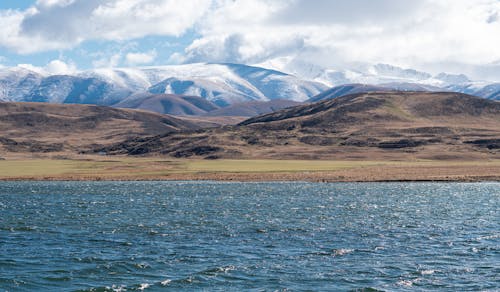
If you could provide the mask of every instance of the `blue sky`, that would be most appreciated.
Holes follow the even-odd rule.
[[[115,0],[1,0],[0,8],[0,66],[13,66],[25,64],[59,72],[105,67],[161,65],[196,62],[230,62],[270,66],[280,69],[296,67],[350,68],[364,64],[384,63],[432,72],[466,73],[478,78],[500,79],[500,15],[500,0],[416,0],[412,1],[388,0]]]
[[[29,0],[5,0],[0,2],[0,9],[25,9],[31,6],[35,3],[35,1]]]

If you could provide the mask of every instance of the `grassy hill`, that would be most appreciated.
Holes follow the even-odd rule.
[[[177,157],[235,158],[310,159],[363,159],[368,160],[399,159],[481,159],[498,157],[500,145],[500,102],[493,101],[457,93],[399,92],[376,92],[350,95],[306,105],[289,108],[276,112],[248,119],[237,126],[232,126],[194,131],[184,131],[144,138],[133,138],[95,151],[104,151],[115,154],[165,154]]]
[[[90,105],[68,105],[41,103],[20,103],[0,102],[0,154],[7,152],[64,152],[68,151],[77,153],[109,144],[121,142],[132,137],[156,135],[176,131],[198,129],[198,124],[185,120],[181,120],[170,116],[136,110],[120,109]]]

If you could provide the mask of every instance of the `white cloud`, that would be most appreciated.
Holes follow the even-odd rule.
[[[427,64],[440,64],[444,66],[451,63],[485,65],[500,60],[500,28],[498,17],[500,10],[500,0],[452,0],[420,0],[410,1],[388,0],[319,0],[315,1],[299,0],[236,0],[234,1],[220,1],[218,6],[200,22],[199,28],[200,36],[185,51],[185,61],[213,60],[231,62],[258,63],[281,57],[297,58],[318,65],[329,67],[350,66],[354,63],[388,63],[408,67],[423,67]]]
[[[187,46],[182,54],[172,54],[170,62],[229,62],[258,63],[285,57],[289,60],[306,60],[314,65],[330,67],[349,66],[354,63],[386,63],[419,69],[434,68],[477,68],[488,66],[500,60],[500,0],[416,0],[410,1],[390,0],[153,0],[38,0],[34,6],[24,11],[12,10],[0,10],[0,46],[22,54],[42,51],[72,48],[87,40],[103,40],[126,41],[151,35],[180,37],[188,31],[197,37]],[[118,50],[96,59],[92,64],[97,67],[118,65],[124,62],[131,64],[149,63],[154,59],[146,53],[137,53],[132,50]]]
[[[121,52],[112,55],[108,57],[102,57],[92,62],[93,67],[98,68],[110,68],[117,67],[121,62],[123,58],[123,56]]]
[[[130,65],[135,65],[148,64],[152,63],[155,59],[157,55],[157,54],[156,50],[152,50],[152,51],[144,53],[127,53],[125,57],[126,62]]]
[[[70,62],[67,63],[61,60],[56,59],[58,60],[53,60],[48,63],[44,68],[48,73],[56,75],[70,74],[75,72],[76,70],[76,66],[74,63]]]
[[[21,29],[21,25],[24,19],[36,14],[38,10],[34,8],[31,8],[25,11],[11,10],[0,10],[0,34],[0,46],[19,53],[28,53],[38,51],[43,51],[62,48],[68,45],[63,44],[55,41],[51,42],[38,35],[31,36],[29,37],[22,34]]]
[[[56,6],[61,6],[63,7],[71,4],[76,0],[37,0],[36,3],[36,5],[45,7]]]
[[[150,35],[173,36],[180,36],[187,30],[193,27],[197,20],[201,18],[211,5],[211,0],[64,0],[38,0],[34,6],[24,11],[12,10],[0,10],[0,47],[5,47],[18,53],[24,54],[57,49],[66,49],[74,47],[86,40],[129,40]]]
[[[44,75],[61,75],[72,74],[77,71],[76,65],[71,61],[66,62],[60,59],[56,59],[51,61],[44,66],[35,66],[31,64],[19,64],[16,66],[22,68]]]

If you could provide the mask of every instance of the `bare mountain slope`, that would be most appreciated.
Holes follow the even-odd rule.
[[[210,158],[227,157],[298,158],[325,159],[480,159],[498,157],[500,149],[500,103],[463,94],[451,93],[405,92],[377,92],[350,95],[317,103],[289,108],[273,113],[249,119],[239,125],[198,131],[172,133],[154,137],[133,139],[101,149],[114,154],[149,154],[158,153],[181,157],[201,156]]]
[[[0,151],[19,152],[58,152],[62,151],[81,152],[100,145],[119,142],[132,137],[153,135],[184,130],[190,130],[198,128],[195,123],[165,115],[136,110],[120,109],[90,105],[62,105],[43,103],[22,103],[0,102]]]

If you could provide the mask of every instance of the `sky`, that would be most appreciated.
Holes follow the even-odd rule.
[[[18,65],[38,67],[57,74],[94,68],[163,65],[199,62],[228,62],[250,64],[268,64],[280,60],[335,69],[347,68],[361,64],[383,63],[430,72],[465,73],[472,77],[500,81],[500,0],[35,0],[1,0],[0,8],[0,66],[14,66]]]

